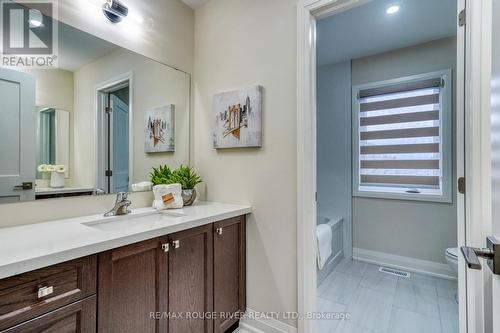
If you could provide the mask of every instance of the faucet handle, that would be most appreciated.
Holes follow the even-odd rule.
[[[117,193],[116,203],[117,202],[118,204],[118,202],[122,202],[128,199],[129,193],[127,192],[121,192]]]

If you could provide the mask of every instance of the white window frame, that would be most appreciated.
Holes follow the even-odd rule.
[[[453,128],[453,84],[452,69],[445,70],[428,73],[409,76],[377,82],[352,86],[352,176],[353,196],[362,197],[423,201],[453,203]],[[440,96],[440,135],[441,139],[440,146],[441,157],[440,162],[442,171],[441,186],[441,194],[430,193],[433,191],[426,192],[424,188],[419,189],[422,193],[407,193],[408,187],[403,187],[391,186],[385,187],[386,191],[382,190],[384,186],[374,186],[373,190],[360,190],[360,174],[359,123],[360,105],[358,96],[361,90],[376,88],[398,84],[416,82],[428,79],[435,79],[440,78],[444,81],[444,85],[441,89]],[[375,188],[380,188],[381,190],[376,190]]]

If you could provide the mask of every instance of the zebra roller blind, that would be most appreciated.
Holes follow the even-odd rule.
[[[358,111],[358,135],[359,149],[358,164],[359,188],[392,188],[393,192],[397,188],[406,193],[421,193],[421,189],[434,190],[440,190],[442,186],[443,173],[442,120],[442,92],[444,81],[441,77],[360,90],[357,97],[359,105]]]

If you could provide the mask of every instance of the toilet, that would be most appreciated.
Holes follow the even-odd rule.
[[[450,247],[452,248],[447,248],[445,252],[446,261],[450,268],[457,277],[458,273],[458,248],[456,247]]]

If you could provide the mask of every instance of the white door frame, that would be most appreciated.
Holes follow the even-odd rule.
[[[491,26],[486,17],[491,9],[491,0],[457,0],[458,14],[467,4],[466,29],[459,28],[457,37],[457,71],[457,87],[464,87],[465,94],[456,94],[457,130],[457,177],[466,177],[467,202],[463,194],[457,194],[458,217],[458,244],[479,247],[484,246],[486,224],[491,228],[490,185],[490,102],[489,89],[491,70],[488,70],[491,63]],[[316,223],[316,75],[316,50],[315,39],[317,19],[337,13],[365,3],[370,0],[303,0],[298,3],[297,14],[297,219],[297,235],[298,251],[297,255],[298,311],[306,320],[299,320],[298,333],[314,333],[314,322],[308,319],[307,314],[315,311],[316,305],[315,229]],[[483,332],[483,311],[481,294],[483,289],[482,273],[467,271],[463,268],[459,272],[460,322],[460,332]],[[459,255],[459,267],[466,267],[463,258]]]
[[[492,19],[492,0],[467,0],[467,28],[466,37],[467,43],[465,59],[466,63],[465,102],[465,124],[466,138],[465,147],[466,187],[467,199],[466,204],[465,245],[484,248],[486,237],[492,233],[491,184],[491,81]],[[484,264],[484,269],[480,271],[467,270],[467,322],[468,332],[492,332],[491,324],[492,320],[485,310],[484,293],[485,282],[492,278],[490,273]],[[464,265],[463,259],[460,255],[459,265]],[[485,305],[491,308],[491,303]]]
[[[94,137],[95,155],[96,168],[95,181],[96,187],[99,188],[104,185],[104,176],[102,171],[104,170],[105,152],[104,148],[102,144],[105,135],[104,120],[104,104],[105,106],[104,96],[106,92],[123,84],[128,83],[129,91],[129,176],[129,187],[130,189],[133,182],[133,164],[134,158],[133,154],[134,132],[134,124],[133,120],[134,112],[134,90],[133,71],[129,71],[104,82],[97,84],[94,89],[94,97],[95,113],[94,126],[96,133]]]

